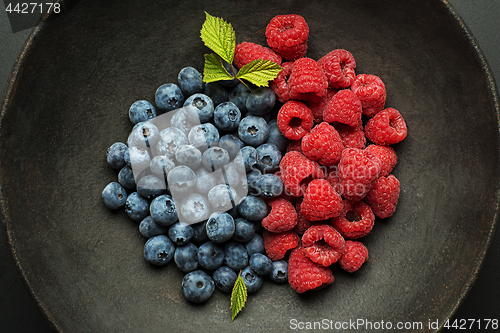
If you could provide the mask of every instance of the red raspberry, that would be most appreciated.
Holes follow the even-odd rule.
[[[245,65],[255,60],[260,59],[269,60],[281,65],[282,61],[281,56],[276,53],[271,49],[258,44],[253,43],[249,42],[243,42],[236,45],[235,50],[233,61],[235,65],[238,69],[242,68]]]
[[[395,151],[392,147],[372,144],[365,148],[366,150],[371,152],[377,156],[381,161],[381,168],[380,172],[379,177],[386,176],[390,174],[397,163],[397,156]]]
[[[313,221],[327,220],[333,217],[339,216],[343,208],[343,204],[341,196],[337,193],[326,179],[315,179],[310,182],[304,195],[304,198],[301,204],[301,212],[308,220]]]
[[[332,98],[337,92],[337,90],[333,89],[327,89],[327,94],[318,101],[310,101],[309,100],[308,105],[311,110],[313,114],[315,124],[316,123],[320,123],[323,121],[323,117],[324,111]]]
[[[330,125],[326,122],[322,122],[314,127],[313,129],[302,138],[302,143],[301,147],[305,156],[311,160],[316,161],[322,165],[327,166],[332,166],[337,164],[340,159],[342,151],[344,148],[340,136],[333,126]]]
[[[338,123],[334,125],[340,136],[343,144],[344,148],[353,148],[364,149],[366,146],[366,139],[365,134],[363,130],[362,122],[360,122],[356,127],[352,127],[347,125]]]
[[[288,270],[288,279],[291,287],[298,293],[303,293],[309,290],[319,289],[333,283],[334,281],[334,277],[329,267],[328,268],[313,262],[306,256],[304,248],[301,246],[293,249],[289,257]]]
[[[274,17],[267,26],[265,34],[267,38],[267,42],[270,47],[288,61],[293,61],[304,56],[307,50],[307,41],[309,33],[309,28],[305,20],[302,16],[294,14],[288,15],[279,15]]]
[[[342,153],[342,157],[339,163],[339,177],[344,191],[343,193],[345,198],[355,201],[359,201],[369,192],[380,173],[380,160],[372,153],[361,149],[351,148],[346,148]]]
[[[342,210],[341,215],[333,219],[332,220],[332,224],[345,238],[352,239],[363,237],[370,233],[374,225],[375,220],[375,216],[370,206],[362,201],[355,202],[348,200],[344,200],[344,209]]]
[[[303,195],[308,182],[313,179],[324,178],[324,173],[319,164],[306,158],[304,155],[296,151],[291,151],[284,155],[280,163],[280,169],[285,191],[289,194],[295,197],[299,197]]]
[[[339,176],[338,175],[338,166],[333,166],[326,169],[326,173],[325,178],[330,184],[334,190],[342,196],[343,195],[343,191]]]
[[[290,96],[292,99],[312,101],[318,101],[327,93],[328,83],[322,70],[315,60],[308,58],[300,58],[294,62],[294,65],[288,81],[290,90]]]
[[[358,270],[362,265],[362,264],[368,260],[368,250],[361,242],[348,240],[345,244],[344,254],[342,256],[339,260],[339,264],[341,268],[348,272],[352,273]]]
[[[297,214],[297,224],[294,229],[294,230],[297,234],[302,235],[312,224],[313,226],[313,222],[309,221],[305,216],[304,217],[300,211],[300,206],[302,202],[302,197],[298,198],[297,198],[295,205],[295,207]]]
[[[305,231],[302,237],[302,242],[306,256],[314,262],[324,266],[329,266],[334,263],[337,262],[342,255],[344,250],[345,241],[341,234],[336,229],[329,225],[314,225]]]
[[[332,98],[325,109],[323,115],[324,122],[333,123],[340,123],[355,127],[360,123],[362,116],[362,107],[361,102],[357,96],[349,89],[345,89],[337,92]]]
[[[395,211],[399,197],[400,191],[400,182],[394,175],[387,175],[389,176],[379,178],[365,197],[365,202],[371,207],[374,214],[380,218],[386,218],[392,216]]]
[[[280,65],[284,69],[280,71],[278,75],[274,80],[270,82],[269,86],[274,92],[277,98],[281,103],[285,103],[287,101],[291,99],[289,91],[288,80],[292,70],[293,66],[293,62],[285,62]]]
[[[386,101],[386,91],[385,86],[381,79],[375,75],[367,74],[359,74],[351,86],[351,89],[361,101],[363,109],[363,114],[369,117],[372,117],[383,109]]]
[[[291,202],[282,198],[275,198],[277,199],[270,200],[267,204],[271,206],[271,210],[268,216],[262,219],[262,226],[269,231],[276,233],[292,230],[296,226],[297,222],[297,214],[295,209]]]
[[[262,235],[265,249],[267,255],[271,260],[275,261],[280,260],[284,258],[288,250],[294,249],[299,245],[300,241],[300,237],[295,233],[291,231],[288,231],[280,233],[273,233],[265,229],[264,228]]]
[[[302,140],[303,139],[298,139],[300,140],[289,140],[288,145],[286,151],[287,152],[293,151],[297,151],[303,154],[302,147],[301,148]]]
[[[399,111],[393,108],[388,108],[380,112],[369,120],[365,127],[365,136],[375,144],[385,145],[389,145],[397,143],[403,140],[407,135],[407,127],[405,122]]]
[[[330,52],[318,60],[318,63],[322,68],[328,80],[330,88],[341,89],[351,86],[354,81],[356,76],[355,73],[356,63],[354,57],[349,51],[341,49],[337,49]]]
[[[313,127],[314,123],[312,112],[304,103],[294,100],[290,100],[283,105],[280,109],[277,116],[277,123],[280,130],[284,136],[291,140],[299,140]]]

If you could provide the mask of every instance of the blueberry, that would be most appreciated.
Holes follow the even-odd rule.
[[[139,231],[144,237],[149,238],[162,234],[164,234],[168,231],[168,227],[162,226],[156,223],[150,215],[147,216],[147,217],[142,220],[139,226]]]
[[[256,148],[257,153],[258,157],[256,167],[260,169],[264,173],[272,173],[279,169],[279,165],[281,161],[282,155],[280,151],[275,144],[264,143]]]
[[[215,173],[212,173],[207,170],[204,166],[200,166],[195,172],[197,180],[196,185],[196,189],[199,193],[204,194],[208,194],[209,191],[218,184],[218,180]]]
[[[233,269],[227,266],[222,266],[213,272],[212,276],[216,287],[223,292],[227,293],[231,293],[235,282],[238,276]]]
[[[248,294],[249,293],[254,293],[258,291],[261,287],[263,283],[263,277],[255,272],[250,266],[246,266],[241,272],[241,277],[242,277],[247,289]]]
[[[180,109],[174,113],[171,119],[171,126],[180,130],[187,136],[189,132],[193,126],[198,124],[199,123],[192,124],[194,123],[189,122],[186,116],[185,111],[186,108],[182,108]]]
[[[202,161],[202,154],[199,149],[192,145],[183,145],[178,148],[175,154],[175,158],[179,164],[187,166],[194,170],[200,166]]]
[[[210,123],[203,124],[197,125],[191,128],[188,135],[188,139],[190,144],[194,146],[203,151],[210,147],[215,146],[218,144],[220,137],[219,133],[215,126]]]
[[[254,237],[249,241],[244,244],[246,249],[249,256],[251,256],[256,253],[264,253],[265,249],[263,239],[261,235],[257,233],[256,233]]]
[[[211,241],[207,241],[200,246],[197,253],[198,261],[201,267],[210,270],[215,270],[223,264],[225,255],[224,248],[217,244]]]
[[[138,100],[131,105],[129,109],[129,119],[134,125],[138,123],[143,122],[154,118],[158,115],[155,108],[149,101],[143,100]]]
[[[156,265],[165,265],[170,262],[174,255],[175,251],[175,245],[167,236],[163,235],[158,235],[152,237],[147,240],[144,246],[144,256],[147,262]]]
[[[242,113],[246,113],[247,112],[246,103],[248,97],[250,93],[250,91],[243,83],[239,83],[229,91],[228,100],[236,105]]]
[[[191,243],[186,244],[181,246],[177,246],[174,253],[174,261],[179,270],[186,273],[196,270],[199,266],[197,258],[198,247]]]
[[[181,108],[184,102],[184,95],[181,89],[176,84],[172,83],[162,84],[156,91],[155,96],[155,102],[158,108],[163,112],[171,111],[176,109]]]
[[[284,151],[287,147],[289,142],[288,138],[286,138],[278,127],[276,119],[272,120],[272,121],[268,122],[269,132],[268,139],[267,137],[266,143],[270,143],[276,145],[277,147],[280,151]]]
[[[193,67],[188,66],[181,69],[178,75],[178,84],[181,89],[186,96],[188,96],[196,93],[200,93],[203,89],[203,78],[201,73]]]
[[[261,220],[268,215],[268,207],[266,203],[262,198],[255,196],[249,195],[242,199],[238,206],[238,211],[240,215],[248,220],[253,221]]]
[[[136,124],[133,128],[128,140],[128,147],[135,146],[142,148],[152,147],[159,141],[160,137],[160,133],[156,125],[149,121],[141,122]]]
[[[186,222],[190,224],[202,221],[208,219],[210,215],[210,205],[207,199],[202,195],[198,193],[190,193],[187,197],[183,199],[180,205],[181,214],[184,218]]]
[[[240,81],[238,79],[234,78],[230,80],[221,80],[217,82],[222,86],[226,88],[230,88],[236,86]],[[222,59],[222,63],[224,67],[230,75],[235,76],[239,73],[237,69],[234,65],[229,63]]]
[[[166,186],[164,180],[157,177],[153,175],[146,175],[140,179],[137,183],[137,192],[142,196],[150,200],[165,193],[166,191]]]
[[[251,171],[246,174],[248,189],[248,193],[252,195],[261,195],[261,190],[257,184],[257,182],[260,178],[262,175],[261,171],[257,169],[255,169]]]
[[[255,233],[255,224],[241,217],[235,219],[235,230],[232,239],[238,242],[245,242],[249,241],[254,237]]]
[[[213,118],[214,114],[214,103],[211,98],[206,95],[201,93],[196,94],[192,95],[184,102],[184,106],[183,110],[187,120],[191,123],[196,124],[205,123],[209,121]]]
[[[266,275],[270,273],[272,269],[272,260],[268,257],[265,255],[261,253],[256,253],[251,256],[250,257],[249,261],[249,265],[257,274],[262,275]]]
[[[150,214],[154,221],[158,224],[164,226],[169,226],[175,223],[178,219],[176,208],[174,201],[170,195],[166,194],[159,196],[152,200],[149,209]]]
[[[160,139],[155,146],[156,150],[156,155],[164,155],[169,158],[173,160],[175,156],[176,151],[180,146],[188,144],[188,139],[185,133],[177,128],[173,127],[169,127],[164,129],[160,133]]]
[[[150,168],[151,172],[159,178],[164,180],[166,181],[169,172],[176,167],[176,166],[173,160],[163,155],[156,155],[150,162]]]
[[[149,201],[136,192],[132,192],[126,199],[125,210],[128,216],[133,220],[138,221],[142,221],[145,217],[149,215]]]
[[[208,193],[207,197],[210,204],[214,211],[219,211],[224,212],[230,209],[238,204],[239,200],[237,193],[234,189],[225,184],[219,184],[212,188]]]
[[[167,176],[167,180],[169,188],[173,196],[186,194],[193,190],[197,182],[196,175],[193,170],[186,166],[177,166],[169,172]]]
[[[219,130],[229,132],[234,130],[238,128],[239,123],[241,119],[241,112],[235,104],[231,102],[223,102],[216,107],[214,111],[214,120],[215,124]]]
[[[201,270],[196,270],[186,274],[182,281],[182,291],[185,298],[189,301],[195,303],[203,303],[207,301],[212,295],[215,289],[215,285],[213,279],[205,272]]]
[[[214,171],[222,168],[230,162],[230,157],[228,152],[223,148],[215,146],[209,148],[203,153],[202,158],[202,162],[206,169],[209,170]]]
[[[224,211],[223,213],[215,213],[211,215],[207,222],[206,227],[207,235],[211,241],[217,243],[221,243],[226,241],[230,239],[233,234],[235,229],[235,225],[233,217]]]
[[[125,206],[127,199],[127,193],[124,187],[117,182],[111,182],[103,189],[102,194],[102,198],[106,206],[111,209],[115,210]]]
[[[183,222],[176,222],[169,228],[168,233],[168,237],[177,245],[183,245],[191,241],[192,237],[194,236],[194,232],[192,227],[188,224]]]
[[[232,160],[236,157],[238,153],[245,145],[237,136],[230,134],[226,134],[221,137],[219,141],[218,146],[225,149],[229,154],[231,160]]]
[[[119,171],[118,176],[118,182],[127,190],[133,190],[136,188],[136,184],[134,176],[133,171],[128,165],[126,165]]]
[[[280,260],[272,263],[272,267],[271,271],[268,275],[270,279],[274,282],[279,283],[283,283],[288,282],[288,263],[284,260]]]
[[[248,257],[249,259],[248,253],[244,245],[240,243],[231,241],[225,245],[225,264],[231,268],[236,271],[240,271],[248,265]]]
[[[269,113],[273,108],[275,104],[276,100],[276,96],[274,92],[271,88],[267,87],[260,87],[251,91],[247,98],[246,102],[246,106],[248,114],[260,116]]]
[[[260,195],[266,198],[273,198],[279,196],[283,191],[283,182],[279,177],[274,174],[264,174],[256,180],[255,185]]]
[[[214,106],[216,106],[219,104],[228,100],[228,91],[221,85],[217,82],[212,82],[205,84],[202,93],[208,96],[213,100]]]
[[[206,232],[206,224],[207,220],[201,222],[195,223],[191,225],[193,229],[194,233],[192,240],[192,242],[201,243],[203,243],[209,240],[209,239]]]
[[[245,169],[246,173],[251,171],[256,167],[258,156],[256,148],[251,146],[244,146],[240,151],[243,162]]]
[[[244,169],[239,167],[234,163],[230,163],[223,167],[224,172],[221,175],[219,182],[221,184],[226,184],[230,186],[231,188],[239,190],[239,186],[241,181],[241,176],[238,169]],[[246,196],[246,193],[242,194]]]
[[[132,146],[127,150],[129,158],[130,158],[130,165],[131,167],[134,171],[134,173],[138,173],[150,166],[151,157],[147,149],[141,148],[136,146]]]
[[[106,158],[107,162],[110,167],[114,169],[121,169],[124,165],[125,167],[126,163],[124,159],[124,155],[128,148],[126,144],[121,142],[117,142],[113,144],[107,149]]]
[[[267,123],[264,118],[257,116],[248,115],[241,120],[238,129],[238,134],[241,140],[248,145],[256,147],[260,145],[266,141],[269,133],[269,129]]]

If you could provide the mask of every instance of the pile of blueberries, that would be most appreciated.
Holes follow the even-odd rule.
[[[284,183],[275,174],[288,141],[281,133],[276,122],[275,93],[268,87],[249,87],[237,80],[204,83],[201,73],[192,67],[185,67],[178,73],[178,83],[167,83],[158,88],[155,95],[155,105],[145,100],[134,101],[129,110],[129,118],[134,126],[126,142],[116,142],[107,149],[106,159],[109,166],[118,171],[117,180],[109,183],[102,192],[103,203],[112,210],[124,208],[128,216],[139,223],[139,231],[147,240],[144,246],[144,260],[154,265],[165,265],[173,260],[180,271],[185,273],[182,283],[182,292],[189,301],[199,303],[206,302],[217,288],[224,292],[230,292],[239,273],[243,279],[250,294],[259,290],[266,276],[277,283],[287,282],[287,262],[283,260],[274,262],[266,256],[261,231],[261,220],[270,212],[265,200],[281,195]]]

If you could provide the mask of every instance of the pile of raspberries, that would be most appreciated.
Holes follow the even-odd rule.
[[[355,74],[356,64],[353,54],[343,49],[335,49],[317,60],[306,57],[309,28],[302,16],[293,14],[275,16],[266,27],[267,47],[249,42],[242,42],[236,46],[234,61],[238,68],[256,59],[266,59],[276,62],[284,68],[270,86],[282,104],[277,117],[278,127],[290,142],[276,174],[282,179],[285,191],[281,196],[269,200],[270,214],[262,220],[264,245],[268,256],[274,261],[288,258],[288,276],[291,287],[299,293],[324,287],[334,282],[331,266],[338,262],[341,268],[349,272],[356,272],[368,258],[368,250],[359,239],[371,233],[376,217],[382,219],[389,217],[395,212],[400,192],[400,181],[391,173],[397,162],[397,156],[392,146],[403,140],[407,134],[407,126],[401,114],[394,108],[386,107],[386,88],[381,79],[373,74]]]

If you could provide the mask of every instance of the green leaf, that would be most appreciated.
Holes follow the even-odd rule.
[[[235,78],[228,73],[222,64],[221,58],[216,55],[217,54],[205,54],[205,62],[203,80],[206,83],[222,80],[231,80]]]
[[[212,50],[228,63],[232,63],[235,50],[235,33],[231,24],[226,22],[222,18],[217,18],[205,12],[206,16],[206,19],[202,26],[201,33],[201,38],[206,46]]]
[[[258,86],[268,86],[268,82],[275,79],[283,68],[276,63],[269,60],[257,59],[242,67],[239,71],[237,75],[237,79],[244,79]]]
[[[231,296],[231,304],[232,316],[231,323],[235,319],[236,315],[241,311],[245,304],[247,299],[247,289],[243,279],[240,274],[234,284]]]

